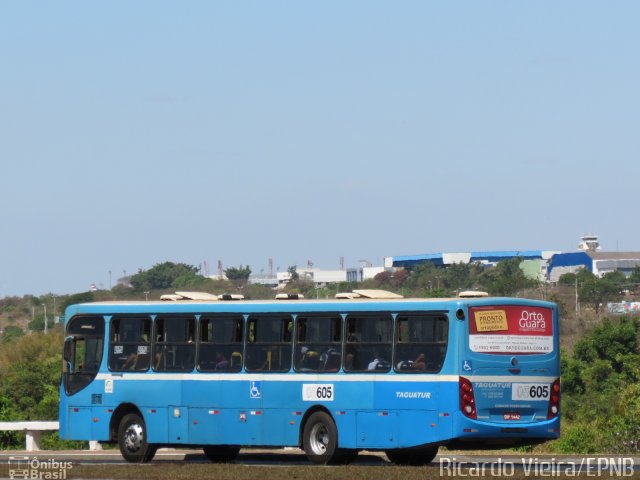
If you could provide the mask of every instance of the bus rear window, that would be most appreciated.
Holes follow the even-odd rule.
[[[472,352],[498,354],[545,354],[553,351],[553,314],[550,308],[508,305],[504,306],[470,307],[469,312],[469,347]]]

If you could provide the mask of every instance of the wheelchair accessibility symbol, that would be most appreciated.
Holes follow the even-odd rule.
[[[469,360],[463,360],[462,369],[466,372],[470,372],[472,369],[472,362]]]
[[[261,398],[261,381],[251,381],[250,384],[250,398]]]

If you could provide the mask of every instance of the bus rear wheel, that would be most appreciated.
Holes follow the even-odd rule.
[[[121,454],[126,461],[132,463],[145,463],[150,461],[156,453],[156,447],[147,443],[147,432],[144,420],[137,413],[131,413],[124,416],[121,421],[118,430],[118,442]]]
[[[319,411],[312,414],[306,421],[303,432],[303,448],[307,457],[312,463],[319,464],[326,464],[333,463],[339,460],[338,450],[337,446],[338,442],[337,428],[331,416],[324,412]]]
[[[432,462],[437,454],[440,447],[436,446],[434,447],[424,447],[401,449],[386,450],[385,453],[391,462],[400,465],[408,465],[415,466],[426,465]]]
[[[223,445],[209,445],[203,447],[204,454],[211,462],[216,463],[225,463],[233,461],[237,457],[239,453],[240,447]]]

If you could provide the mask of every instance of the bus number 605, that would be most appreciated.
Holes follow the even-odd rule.
[[[316,391],[316,395],[318,399],[331,399],[333,395],[332,389],[332,385],[327,385],[329,386],[318,386],[317,390]]]
[[[304,384],[302,391],[303,401],[327,401],[331,402],[334,401],[334,384]]]

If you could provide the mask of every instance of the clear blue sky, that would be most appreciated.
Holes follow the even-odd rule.
[[[351,2],[170,2],[154,1],[123,2],[17,1],[0,3],[0,224],[0,296],[86,291],[92,282],[108,289],[110,269],[114,278],[169,260],[197,265],[208,260],[213,274],[219,258],[227,266],[249,264],[254,272],[266,271],[269,257],[282,269],[311,260],[320,268],[338,268],[340,255],[353,267],[362,258],[379,265],[385,256],[430,252],[508,249],[574,249],[582,233],[598,233],[605,250],[639,250],[640,106],[639,1]]]

